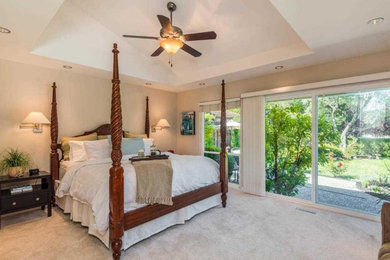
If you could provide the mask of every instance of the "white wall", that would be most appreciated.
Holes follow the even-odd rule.
[[[36,111],[42,112],[50,119],[51,88],[52,82],[57,82],[57,95],[59,126],[59,137],[77,135],[110,121],[111,93],[111,81],[104,79],[78,74],[63,70],[55,70],[3,60],[0,61],[0,153],[9,147],[18,148],[30,154],[36,166],[43,170],[49,170],[50,127],[45,125],[42,134],[34,134],[31,129],[20,129],[19,124],[29,112]],[[138,86],[133,86],[121,83],[123,126],[124,130],[128,130],[135,133],[144,133],[145,99],[148,95],[150,99],[150,119],[151,125],[156,124],[159,119],[163,117],[169,121],[171,128],[151,134],[158,148],[164,150],[176,148],[177,94],[169,92]]]

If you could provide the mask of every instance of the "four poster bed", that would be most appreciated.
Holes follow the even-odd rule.
[[[173,170],[172,205],[153,204],[151,205],[129,204],[131,195],[135,189],[133,167],[129,164],[126,156],[122,156],[121,145],[123,136],[119,73],[118,66],[118,53],[117,44],[114,44],[113,55],[113,70],[111,116],[111,124],[103,125],[91,131],[86,131],[83,136],[94,133],[100,136],[111,135],[111,157],[106,160],[80,163],[69,166],[57,189],[57,196],[53,196],[52,201],[61,207],[65,213],[70,213],[73,219],[89,227],[89,233],[96,236],[108,245],[110,240],[114,259],[119,259],[121,255],[121,250],[127,248],[133,244],[165,229],[170,226],[181,223],[195,215],[221,203],[225,208],[228,190],[226,172],[226,127],[225,84],[222,80],[221,117],[221,149],[219,165],[207,158],[196,156],[187,156],[170,154]],[[56,93],[56,85],[54,82],[53,89],[51,116],[51,144],[50,165],[53,182],[59,182],[60,178],[59,172],[63,157],[63,151],[61,145],[57,143],[58,139],[58,123]],[[148,98],[146,101],[145,134],[149,137],[150,128]],[[58,151],[62,151],[60,158]],[[98,232],[102,229],[107,232]],[[179,177],[181,184],[177,181]]]

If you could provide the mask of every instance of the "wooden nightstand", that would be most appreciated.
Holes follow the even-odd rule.
[[[1,227],[1,215],[9,213],[23,210],[27,209],[41,206],[41,209],[44,210],[47,204],[48,210],[47,216],[50,217],[52,213],[51,196],[51,188],[52,182],[50,173],[42,171],[38,173],[40,175],[30,176],[27,172],[23,177],[14,178],[7,176],[0,176],[0,229]],[[17,194],[11,195],[9,186],[17,186],[21,182],[25,182],[27,181],[33,186],[33,191]],[[33,181],[40,182],[39,184],[32,184]],[[7,183],[7,188],[3,189],[1,188]]]

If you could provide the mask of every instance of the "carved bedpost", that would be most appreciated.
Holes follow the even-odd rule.
[[[51,123],[50,128],[51,138],[51,142],[50,165],[50,169],[52,180],[52,196],[51,200],[53,205],[55,204],[55,200],[54,189],[55,180],[59,180],[59,156],[57,148],[58,132],[58,117],[57,113],[56,90],[56,84],[57,83],[53,82],[52,88],[52,92],[51,115]]]
[[[222,202],[222,206],[226,208],[226,204],[228,187],[226,172],[226,111],[225,90],[225,83],[223,79],[222,82],[222,87],[221,108],[221,142],[220,163],[220,180],[222,184],[222,191],[221,189],[222,194],[221,196]]]
[[[111,131],[112,151],[111,155],[112,161],[112,166],[110,170],[109,186],[110,198],[109,204],[110,208],[110,232],[111,246],[113,253],[113,259],[120,259],[121,253],[122,243],[121,239],[124,233],[124,194],[123,169],[121,165],[122,154],[121,150],[122,132],[122,116],[121,109],[120,88],[120,84],[118,66],[118,55],[117,44],[114,42],[113,50],[114,58],[112,88],[111,120]]]
[[[148,139],[150,135],[150,129],[149,112],[149,99],[147,95],[146,100],[146,106],[145,123],[145,133],[147,136]]]

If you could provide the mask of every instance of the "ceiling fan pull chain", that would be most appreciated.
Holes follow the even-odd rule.
[[[170,67],[173,67],[172,59],[172,55],[170,53],[169,57],[169,61],[168,64],[170,64]]]

